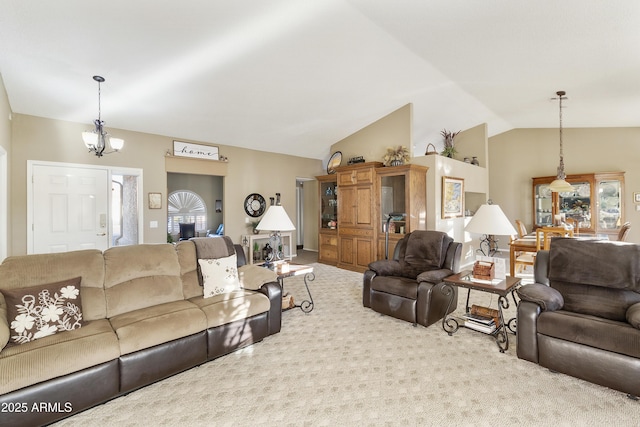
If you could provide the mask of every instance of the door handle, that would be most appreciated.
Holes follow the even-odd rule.
[[[106,233],[98,233],[95,235],[100,236],[106,236]]]

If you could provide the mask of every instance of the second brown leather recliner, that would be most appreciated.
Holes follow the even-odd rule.
[[[445,232],[418,230],[408,234],[397,243],[392,260],[380,260],[369,264],[369,269],[364,273],[363,294],[363,305],[377,312],[416,324],[428,326],[436,322],[457,307],[457,287],[452,296],[449,288],[444,288],[442,281],[446,277],[459,272],[459,268],[462,244],[454,241]],[[447,313],[447,307],[452,297],[453,300]]]

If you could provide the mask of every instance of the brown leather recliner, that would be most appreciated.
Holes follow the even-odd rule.
[[[627,243],[556,238],[551,241],[550,251],[539,251],[534,268],[535,283],[525,285],[516,290],[520,298],[517,314],[517,356],[556,371],[636,396],[640,396],[640,245]]]
[[[444,232],[434,231],[416,230],[399,241],[394,251],[393,259],[376,261],[368,265],[369,269],[364,274],[363,305],[383,314],[413,323],[428,326],[436,322],[457,307],[457,289],[444,288],[442,280],[446,277],[459,272],[459,268],[462,244],[455,241]],[[453,297],[448,313],[446,307]]]

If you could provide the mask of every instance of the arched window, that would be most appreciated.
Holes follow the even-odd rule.
[[[196,232],[202,231],[206,231],[207,227],[207,212],[206,205],[201,197],[197,194],[188,190],[178,190],[169,194],[168,199],[168,233],[173,234],[179,233],[179,223],[196,223]]]

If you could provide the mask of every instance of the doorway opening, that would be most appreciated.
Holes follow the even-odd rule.
[[[138,225],[139,221],[138,202],[138,181],[137,176],[121,174],[112,174],[111,199],[111,246],[124,246],[137,244],[139,241],[139,229]]]

